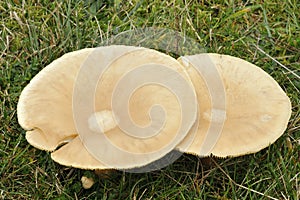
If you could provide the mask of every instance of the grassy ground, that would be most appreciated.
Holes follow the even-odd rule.
[[[103,0],[93,1],[7,0],[1,0],[0,5],[0,118],[0,199],[269,199],[299,199],[300,195],[300,79],[292,73],[300,74],[300,2],[296,0],[282,1],[250,1],[219,1],[215,0],[210,3],[203,1],[180,0],[162,1],[134,0],[123,3],[118,0],[111,2]],[[67,52],[87,47],[96,47],[110,35],[137,28],[154,26],[172,29],[183,32],[188,36],[195,39],[210,52],[225,53],[243,58],[260,66],[278,81],[291,99],[293,107],[293,111],[287,131],[276,143],[258,153],[237,158],[221,159],[201,159],[193,156],[185,155],[171,165],[161,170],[149,173],[135,174],[115,172],[106,177],[99,177],[90,171],[75,169],[58,165],[51,160],[49,153],[32,148],[25,140],[25,131],[18,125],[16,115],[16,106],[20,92],[33,76],[49,63]],[[90,190],[83,190],[80,180],[82,175],[95,177],[96,183]],[[290,70],[285,69],[270,58],[275,59]]]

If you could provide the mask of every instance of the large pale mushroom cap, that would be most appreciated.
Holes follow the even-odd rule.
[[[50,151],[54,151],[51,155],[53,159],[61,164],[80,168],[93,169],[115,168],[124,169],[143,166],[162,157],[172,150],[185,136],[195,121],[197,112],[195,95],[192,84],[185,70],[175,59],[153,50],[142,48],[123,46],[110,46],[93,49],[87,49],[67,54],[55,61],[45,68],[37,75],[33,79],[23,91],[18,104],[18,117],[20,125],[27,130],[26,137],[29,143],[38,148]],[[175,91],[170,91],[165,85],[175,80],[185,81],[186,85],[177,83]],[[155,74],[153,69],[164,66],[163,70],[156,74],[156,81],[163,81],[158,83],[147,79]],[[149,136],[143,132],[139,136],[135,130],[141,130],[148,127],[152,132]],[[134,88],[132,84],[142,83],[144,79],[149,81],[142,85],[138,85]],[[131,133],[131,123],[127,116],[137,128]],[[127,94],[127,90],[130,85],[132,94]],[[162,122],[156,115],[165,117]],[[156,109],[155,105],[160,105],[163,109]],[[58,145],[67,142],[57,150]],[[142,66],[146,73],[138,69]],[[127,133],[126,127],[130,129]],[[181,100],[187,103],[179,102]]]
[[[213,155],[221,157],[233,156],[237,156],[256,152],[275,142],[284,132],[287,126],[291,113],[291,104],[289,99],[285,93],[274,79],[264,71],[258,67],[244,60],[234,57],[226,55],[213,54],[212,53],[180,57],[179,60],[186,68],[196,89],[200,112],[198,114],[198,118],[199,122],[195,137],[188,135],[182,143],[177,148],[182,151],[202,156]],[[187,148],[183,149],[183,145],[189,140],[193,140],[192,144]],[[224,86],[219,88],[220,81]],[[203,146],[203,144],[210,145],[212,146]],[[205,152],[208,148],[210,151]],[[215,82],[213,84],[208,82]],[[224,104],[221,103],[225,100]]]

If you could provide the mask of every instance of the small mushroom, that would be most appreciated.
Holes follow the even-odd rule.
[[[65,55],[51,63],[35,76],[22,92],[18,104],[18,119],[21,126],[27,130],[26,138],[29,143],[38,148],[52,152],[51,156],[54,161],[64,165],[87,169],[105,169],[109,168],[124,169],[139,167],[146,165],[162,157],[175,148],[178,143],[184,138],[196,119],[197,111],[196,104],[190,104],[191,100],[196,102],[196,96],[190,78],[181,64],[171,57],[151,49],[117,45],[76,51]],[[180,103],[174,94],[162,85],[149,82],[145,85],[139,85],[135,88],[129,84],[138,81],[142,82],[150,77],[151,73],[159,80],[166,84],[172,80],[183,79],[193,92],[189,93],[180,85],[176,88],[185,100],[185,104]],[[149,126],[153,122],[155,126],[149,128],[155,132],[151,137],[135,135],[131,135],[120,126],[132,127],[128,119],[132,119],[138,130]],[[164,112],[165,120],[162,127],[158,126],[160,121],[152,118],[152,111],[160,113]],[[164,71],[152,71],[157,66],[165,66]],[[120,104],[124,99],[122,95],[126,96],[131,91],[129,100]],[[182,105],[188,116],[182,117]],[[162,106],[163,110],[154,108],[158,104]],[[138,71],[140,66],[144,67],[142,71]],[[127,107],[130,116],[126,115]],[[171,71],[170,77],[165,75]],[[104,69],[100,74],[99,68]],[[128,81],[122,82],[123,78]],[[116,94],[121,96],[112,96]]]
[[[86,189],[90,189],[94,184],[94,180],[91,178],[85,177],[87,176],[82,176],[81,180],[83,188]]]
[[[258,67],[246,61],[232,56],[208,53],[196,55],[180,57],[178,60],[185,66],[191,78],[197,93],[199,105],[199,112],[198,114],[199,126],[194,128],[177,148],[181,151],[202,156],[207,156],[211,154],[219,157],[238,156],[256,152],[275,142],[284,132],[287,126],[291,113],[291,104],[289,99],[285,93],[274,79],[264,71]],[[216,87],[220,80],[222,83],[223,87]],[[204,141],[211,139],[211,136],[216,143]],[[203,154],[202,149],[211,149]],[[215,93],[213,100],[211,93]],[[191,141],[191,145],[185,145]],[[225,94],[224,99],[221,93]],[[224,101],[224,106],[221,101]],[[210,144],[207,146],[203,145]]]

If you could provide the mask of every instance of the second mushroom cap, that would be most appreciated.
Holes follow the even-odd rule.
[[[198,123],[198,127],[192,130],[182,143],[177,148],[181,151],[201,156],[207,156],[211,154],[219,157],[238,156],[256,152],[266,147],[277,140],[284,132],[287,126],[291,113],[291,105],[290,100],[274,79],[264,71],[255,65],[236,57],[210,53],[197,55],[180,57],[179,60],[186,68],[192,80],[196,90],[199,104]],[[184,144],[193,140],[189,148],[184,148]]]

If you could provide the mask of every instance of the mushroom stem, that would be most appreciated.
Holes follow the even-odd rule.
[[[108,110],[104,110],[102,111],[93,113],[89,118],[88,121],[90,131],[91,130],[100,133],[104,133],[116,127],[117,125],[115,120],[114,119],[112,111]]]

